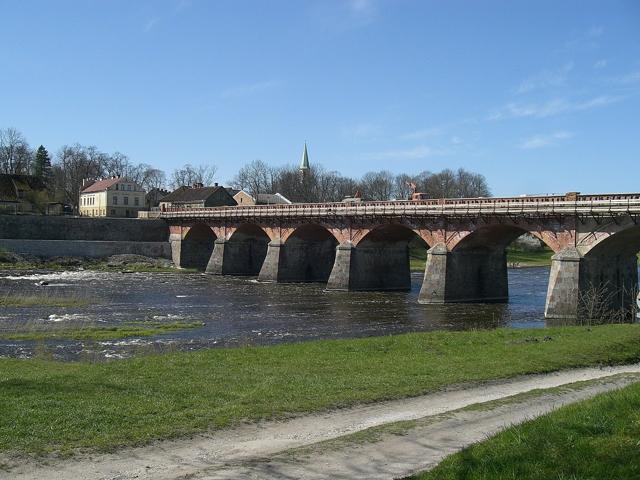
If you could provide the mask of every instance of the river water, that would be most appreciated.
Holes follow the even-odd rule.
[[[38,348],[54,358],[69,360],[80,358],[124,358],[144,351],[191,350],[205,347],[272,344],[326,338],[361,337],[419,331],[506,327],[545,327],[543,314],[549,268],[509,269],[510,302],[506,304],[475,304],[419,305],[417,299],[423,274],[413,274],[411,292],[327,292],[320,284],[262,284],[253,279],[177,273],[121,273],[82,271],[53,272],[31,271],[0,271],[0,288],[3,293],[13,293],[79,297],[90,301],[88,306],[72,308],[48,307],[0,308],[0,331],[47,328],[53,326],[115,325],[135,321],[176,322],[202,322],[202,327],[172,332],[145,338],[132,338],[110,341],[56,341],[41,342],[0,340],[0,357],[31,357]]]

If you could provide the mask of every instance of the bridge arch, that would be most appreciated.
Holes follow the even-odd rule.
[[[410,241],[416,237],[421,238],[419,234],[412,228],[401,223],[384,223],[386,224],[378,225],[370,230],[357,241],[356,246],[365,245],[376,243],[389,243],[406,242]]]
[[[554,242],[550,242],[546,235],[537,229],[528,228],[528,226],[509,223],[491,223],[493,224],[484,225],[477,227],[456,238],[450,247],[451,251],[494,250],[503,250],[524,234],[530,234],[539,240],[549,249],[555,251],[556,246]]]
[[[321,224],[313,223],[299,225],[288,234],[281,248],[280,259],[278,271],[278,282],[327,282],[334,262],[338,241],[330,230]]]
[[[420,303],[475,302],[507,302],[509,298],[507,247],[524,234],[532,235],[553,252],[554,243],[550,244],[543,231],[537,226],[525,223],[519,224],[502,221],[472,227],[465,231],[461,229],[447,244],[439,244],[429,251],[423,284],[419,298]]]
[[[183,268],[194,268],[203,272],[206,268],[213,252],[216,238],[217,238],[211,227],[205,224],[195,224],[190,227],[182,239],[180,250],[180,266]]]
[[[396,290],[405,291],[411,288],[410,245],[415,245],[418,251],[422,250],[426,253],[428,246],[418,233],[408,226],[400,223],[389,222],[375,227],[367,232],[355,243],[345,242],[338,247],[338,252],[329,284],[329,288],[340,290],[358,290],[385,291]]]
[[[618,315],[620,319],[631,316],[635,309],[635,301],[638,294],[639,281],[638,274],[638,252],[640,252],[640,225],[630,222],[625,225],[613,225],[608,235],[599,238],[586,250],[580,263],[580,272],[579,277],[580,291],[579,306],[584,316],[605,315]]]
[[[216,248],[222,252],[215,254],[216,260],[212,264],[213,273],[221,273],[225,275],[256,275],[259,273],[267,253],[268,246],[270,238],[263,228],[258,225],[250,223],[237,225],[227,239],[221,239],[216,242]]]

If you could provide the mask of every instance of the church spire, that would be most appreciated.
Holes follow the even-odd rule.
[[[310,168],[307,149],[307,145],[305,141],[301,162],[300,165],[299,170],[304,177],[308,172],[309,172]]]

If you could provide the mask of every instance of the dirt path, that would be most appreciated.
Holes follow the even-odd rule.
[[[493,382],[480,386],[305,416],[282,422],[265,422],[181,440],[160,442],[150,446],[123,450],[113,454],[98,454],[45,464],[25,463],[16,465],[8,472],[2,472],[2,478],[38,479],[49,478],[117,480],[137,479],[220,478],[392,478],[406,475],[433,465],[450,453],[500,430],[506,426],[547,412],[558,406],[575,401],[640,380],[640,376],[618,374],[640,374],[640,364],[626,366],[580,369]],[[549,392],[481,409],[453,412],[468,406],[501,399],[538,389],[547,389],[577,382],[604,379],[604,380],[558,392]],[[390,424],[396,433],[368,431],[360,434],[363,438],[339,438],[347,435]],[[417,420],[410,428],[394,427],[394,422]]]

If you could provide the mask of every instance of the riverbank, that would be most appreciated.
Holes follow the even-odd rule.
[[[124,480],[173,480],[189,478],[225,479],[234,478],[259,478],[263,480],[280,480],[284,478],[302,478],[310,480],[348,479],[377,480],[400,478],[417,470],[432,467],[447,455],[518,423],[538,416],[564,405],[623,387],[640,380],[640,364],[622,366],[574,369],[547,374],[531,375],[458,388],[411,398],[351,407],[279,421],[246,424],[230,429],[101,454],[89,453],[61,459],[5,459],[6,479],[38,480],[45,478],[63,478],[67,480],[98,480],[108,478]]]
[[[411,480],[500,479],[515,479],[545,480],[552,478],[628,479],[640,478],[640,456],[638,452],[638,440],[640,436],[640,383],[635,383],[621,390],[598,395],[594,398],[570,405],[536,419],[511,427],[489,439],[473,445],[448,457],[433,470],[411,477]]]
[[[318,341],[269,347],[228,348],[145,356],[126,360],[94,364],[81,362],[69,363],[40,360],[0,359],[0,403],[4,406],[0,420],[0,451],[12,454],[70,453],[79,447],[102,451],[236,425],[240,422],[284,418],[291,415],[424,394],[454,385],[590,365],[631,363],[640,360],[640,325],[610,325],[598,327],[563,327],[533,330],[501,329],[490,331],[420,333],[350,340]]]
[[[55,257],[47,258],[30,255],[21,255],[11,252],[0,250],[0,270],[40,270],[63,271],[85,270],[98,271],[129,272],[177,272],[190,273],[196,271],[192,269],[177,269],[170,260],[160,258],[154,258],[141,255],[128,254],[114,255],[100,259],[85,257]]]

